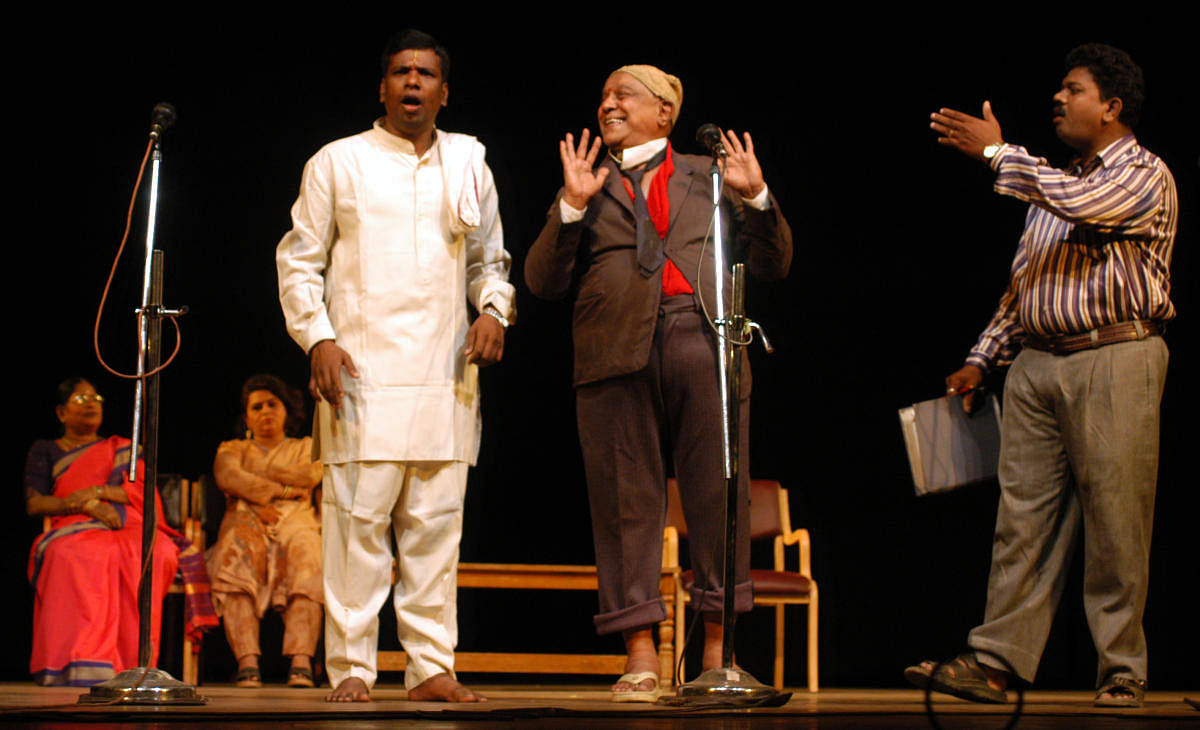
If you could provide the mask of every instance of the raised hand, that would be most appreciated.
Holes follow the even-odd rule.
[[[979,118],[948,108],[943,108],[932,114],[930,127],[940,135],[938,142],[943,145],[949,146],[973,158],[984,161],[983,153],[984,147],[1003,142],[1000,126],[992,111],[989,101],[984,101],[982,107],[983,118]]]
[[[761,168],[755,154],[752,140],[749,133],[744,133],[744,145],[730,129],[723,132],[727,154],[724,163],[725,183],[738,192],[743,198],[750,199],[760,194],[765,185]]]
[[[610,172],[608,168],[603,167],[597,171],[593,171],[601,143],[601,137],[596,137],[589,146],[589,131],[585,128],[581,133],[578,146],[575,145],[573,135],[568,132],[564,140],[560,141],[560,155],[563,166],[564,188],[563,200],[572,207],[579,210],[585,209],[592,196],[601,189]]]

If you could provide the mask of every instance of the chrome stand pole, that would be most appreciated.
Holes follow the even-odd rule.
[[[744,315],[744,264],[738,263],[733,266],[733,289],[730,316],[726,319],[724,292],[725,260],[720,204],[721,190],[721,175],[717,160],[719,153],[715,151],[711,168],[714,214],[714,256],[716,303],[716,324],[718,332],[718,375],[720,382],[725,488],[725,524],[722,625],[723,629],[722,666],[705,671],[695,679],[678,687],[676,697],[667,701],[672,705],[755,704],[774,704],[781,696],[784,702],[791,694],[783,695],[776,690],[757,681],[752,675],[734,666],[735,608],[739,483],[741,467],[739,449],[740,386],[743,351],[749,339],[752,324]]]

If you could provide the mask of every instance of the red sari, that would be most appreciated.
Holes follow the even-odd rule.
[[[84,514],[52,517],[52,530],[38,537],[31,551],[28,574],[35,590],[33,647],[30,665],[36,684],[90,686],[138,665],[138,584],[140,579],[143,501],[143,468],[138,469],[138,482],[127,481],[131,442],[115,436],[64,453],[53,466],[54,496],[64,498],[76,491],[98,485],[122,486],[130,499],[127,505],[112,503],[124,521],[119,529],[111,529]],[[151,621],[152,665],[157,661],[162,604],[176,572],[179,549],[161,529],[156,533]],[[161,504],[156,497],[157,525],[164,525]]]

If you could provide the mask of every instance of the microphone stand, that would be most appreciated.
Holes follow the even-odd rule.
[[[153,142],[141,307],[136,310],[139,326],[137,381],[135,388],[133,427],[131,438],[133,451],[128,474],[129,481],[137,480],[137,447],[142,425],[143,387],[145,391],[145,457],[141,565],[146,566],[141,577],[138,596],[139,634],[138,667],[122,671],[111,679],[91,687],[90,692],[79,697],[80,704],[137,704],[141,705],[204,704],[208,699],[200,696],[194,686],[174,679],[169,673],[152,666],[151,614],[153,609],[154,547],[157,529],[157,469],[159,374],[155,373],[161,358],[161,318],[185,314],[187,308],[168,310],[162,307],[163,267],[163,251],[153,248],[158,202],[159,172],[162,159],[160,140],[162,133],[175,122],[175,109],[166,103],[155,106],[151,136]]]
[[[712,151],[711,175],[713,192],[714,268],[718,357],[718,371],[723,442],[723,470],[726,492],[722,622],[723,626],[722,666],[704,672],[695,679],[679,686],[671,705],[781,705],[791,696],[761,683],[748,673],[734,666],[735,610],[739,485],[741,466],[739,450],[740,390],[743,350],[753,337],[753,329],[762,332],[761,327],[744,316],[744,263],[735,263],[732,269],[733,288],[731,314],[726,318],[724,293],[725,257],[720,203],[722,174],[718,162],[726,153],[719,141],[709,146]],[[772,351],[764,333],[763,340],[768,352]]]

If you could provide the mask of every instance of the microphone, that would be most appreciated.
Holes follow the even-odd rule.
[[[714,123],[704,123],[697,131],[696,136],[696,140],[713,154],[725,158],[727,154],[720,129]]]
[[[175,124],[177,117],[177,112],[171,103],[161,102],[154,107],[152,114],[152,123],[150,137],[155,140],[159,140],[165,130],[170,128]]]

